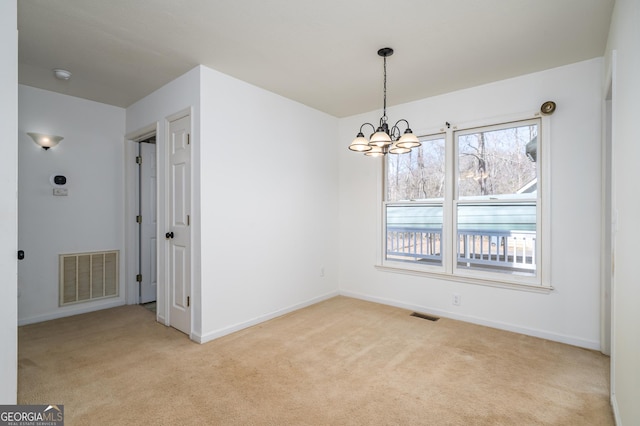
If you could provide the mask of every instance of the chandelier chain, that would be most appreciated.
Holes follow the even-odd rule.
[[[384,78],[383,89],[384,96],[383,97],[383,114],[382,118],[383,122],[387,122],[386,110],[387,100],[387,76],[386,57],[387,56],[383,57],[383,74]]]

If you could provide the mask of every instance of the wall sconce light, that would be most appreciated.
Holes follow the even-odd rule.
[[[33,140],[36,144],[46,150],[57,145],[64,137],[59,136],[49,135],[38,133],[26,132]]]

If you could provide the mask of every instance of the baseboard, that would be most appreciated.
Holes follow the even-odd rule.
[[[620,419],[620,415],[618,406],[617,402],[617,399],[614,393],[612,391],[610,401],[611,404],[614,417],[614,424],[617,426],[622,426],[622,423]]]
[[[193,340],[199,343],[205,343],[255,325],[312,305],[339,295],[338,291],[334,291],[308,300],[294,305],[289,306],[261,316],[227,327],[206,333],[200,335],[194,332],[192,339]]]
[[[18,318],[18,326],[26,325],[60,318],[82,314],[100,310],[112,308],[125,305],[127,303],[122,299],[115,299],[111,301],[99,303],[91,303],[90,306],[75,305],[71,307],[66,307],[62,310],[45,314],[24,318]]]
[[[600,342],[575,337],[547,331],[523,327],[516,325],[487,319],[443,310],[430,307],[411,304],[391,299],[386,299],[348,291],[340,291],[340,295],[396,307],[414,311],[436,315],[448,318],[508,331],[545,339],[588,349],[596,350],[600,351]]]

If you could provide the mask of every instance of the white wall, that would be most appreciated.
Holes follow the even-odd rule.
[[[336,294],[338,279],[338,175],[335,142],[338,136],[338,119],[207,68],[202,67],[201,185],[202,247],[202,341],[206,341]]]
[[[364,121],[376,122],[381,114],[374,112],[344,119],[340,123],[340,291],[349,295],[533,335],[599,350],[600,238],[600,141],[602,59],[588,61],[477,87],[390,108],[387,113],[392,122],[400,118],[408,119],[415,133],[442,128],[447,120],[454,125],[495,118],[499,123],[502,118],[522,113],[535,113],[544,101],[553,100],[559,105],[551,120],[551,228],[552,240],[551,293],[544,294],[451,281],[386,272],[375,269],[377,240],[377,216],[381,208],[377,200],[380,188],[381,162],[348,151],[347,147]],[[462,305],[452,306],[452,293],[462,295]]]
[[[51,92],[19,85],[18,149],[19,197],[19,246],[27,256],[19,264],[18,316],[20,325],[124,304],[122,267],[120,277],[120,297],[62,307],[58,307],[58,255],[64,253],[117,250],[123,251],[123,165],[124,109]],[[48,133],[65,137],[58,146],[46,151],[36,145],[26,132]],[[68,196],[53,196],[49,179],[52,174],[64,174],[67,178]]]
[[[18,41],[17,26],[17,6],[15,0],[0,2],[0,55],[3,59],[0,71],[0,126],[4,139],[0,170],[0,177],[5,193],[0,202],[0,234],[2,238],[0,248],[0,318],[0,404],[15,404],[17,396],[17,263],[16,259],[17,243],[17,131],[18,113],[17,74],[18,60],[17,45]]]
[[[191,110],[192,126],[191,142],[192,150],[192,191],[196,194],[199,190],[200,156],[199,152],[200,82],[200,67],[196,67],[126,109],[126,134],[129,135],[150,126],[157,127],[158,203],[158,242],[164,243],[165,226],[167,219],[165,188],[167,176],[166,171],[166,118],[184,110]],[[192,197],[192,251],[191,255],[192,269],[192,331],[197,334],[200,329],[201,306],[196,295],[199,291],[200,283],[200,251],[199,244],[200,228],[199,199]],[[161,246],[158,250],[158,293],[164,295],[158,298],[157,310],[159,321],[166,324],[168,320],[165,314],[167,297],[166,270],[162,265],[166,265],[167,253]],[[131,249],[126,258],[130,264],[137,258]],[[127,167],[135,169],[135,164],[132,156],[127,163]],[[137,288],[137,284],[131,279],[128,284]],[[135,213],[130,212],[131,221],[135,221]],[[127,142],[127,149],[131,149],[133,144]],[[129,176],[135,172],[129,170]]]
[[[615,235],[615,272],[613,288],[612,401],[618,425],[640,425],[640,341],[639,337],[640,311],[638,304],[640,297],[640,288],[638,274],[637,248],[640,237],[640,201],[638,186],[640,171],[638,164],[640,157],[640,145],[638,141],[638,123],[640,116],[640,27],[640,3],[636,0],[617,0],[614,9],[606,54],[607,64],[607,83],[611,74],[614,86],[612,103],[613,177],[613,192],[614,208],[617,212],[617,231]],[[612,60],[615,51],[615,67]]]

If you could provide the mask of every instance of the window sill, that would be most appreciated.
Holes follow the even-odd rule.
[[[555,289],[551,286],[547,286],[523,283],[519,283],[489,279],[476,278],[462,275],[455,275],[442,272],[437,272],[409,269],[405,267],[398,267],[375,264],[375,268],[380,271],[390,273],[397,273],[414,276],[427,277],[444,280],[470,284],[501,288],[547,294],[551,293]]]

